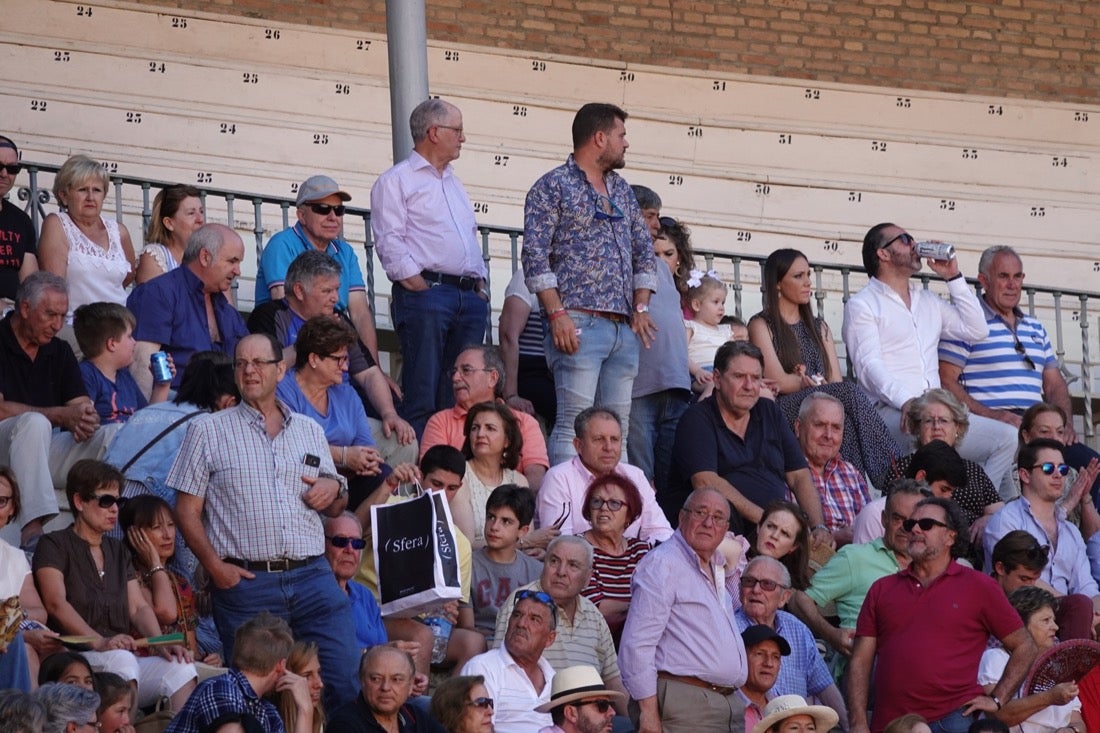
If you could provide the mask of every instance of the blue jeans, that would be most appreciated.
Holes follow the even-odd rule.
[[[638,369],[639,343],[628,322],[619,323],[581,311],[569,309],[568,313],[579,332],[579,350],[570,356],[556,350],[549,330],[545,337],[547,362],[553,374],[557,395],[557,416],[548,447],[550,463],[555,465],[570,459],[576,453],[573,445],[575,417],[585,408],[596,405],[614,410],[622,420],[624,443],[628,436],[632,384]]]
[[[690,400],[690,391],[678,389],[670,389],[635,398],[632,403],[629,421],[628,459],[630,464],[641,469],[659,492],[666,486],[671,465],[671,455],[678,423],[688,407]]]
[[[392,317],[402,350],[403,363],[401,376],[403,393],[402,415],[414,428],[419,439],[429,416],[454,404],[451,380],[445,377],[445,372],[452,368],[459,353],[466,347],[484,342],[489,304],[474,292],[463,290],[451,285],[437,284],[424,291],[414,293],[395,283],[392,290]]]
[[[5,651],[0,654],[0,689],[18,689],[24,692],[31,692],[31,682],[28,658],[22,632],[17,632],[14,638]]]
[[[959,709],[936,721],[932,721],[928,723],[929,727],[933,733],[966,733],[973,722],[978,719],[978,714],[973,714],[965,717]]]
[[[319,556],[303,567],[285,572],[256,572],[253,580],[243,579],[238,585],[226,590],[212,588],[213,616],[220,635],[227,664],[231,661],[235,634],[241,625],[264,610],[287,621],[296,640],[315,642],[318,646],[326,709],[332,710],[354,699],[358,692],[357,670],[360,652],[354,643],[355,629],[349,597],[339,587],[331,568],[323,556]]]

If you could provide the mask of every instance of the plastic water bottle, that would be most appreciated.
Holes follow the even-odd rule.
[[[438,664],[444,661],[453,625],[441,611],[435,611],[425,617],[424,622],[432,628],[433,642],[431,664]]]

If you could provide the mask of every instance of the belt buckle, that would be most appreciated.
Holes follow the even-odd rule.
[[[285,558],[283,559],[266,561],[267,572],[271,573],[282,572],[287,572],[289,561]]]

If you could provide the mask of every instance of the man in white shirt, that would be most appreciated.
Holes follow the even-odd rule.
[[[642,499],[642,514],[626,528],[625,536],[651,542],[663,542],[673,535],[673,530],[658,503],[653,489],[640,468],[621,462],[623,445],[621,419],[614,411],[603,407],[591,407],[584,410],[577,416],[574,426],[576,436],[573,440],[577,455],[565,462],[552,467],[546,472],[538,493],[537,513],[540,527],[558,526],[563,535],[580,534],[589,528],[589,522],[582,516],[583,502],[587,489],[594,478],[615,472],[633,482]]]
[[[521,590],[516,593],[514,607],[510,617],[502,646],[471,658],[461,670],[461,675],[483,675],[486,689],[495,701],[493,717],[494,730],[498,733],[528,733],[552,724],[549,713],[535,711],[536,707],[550,701],[554,670],[541,654],[554,641],[557,625],[557,606],[546,592],[531,590]]]
[[[466,345],[483,343],[488,313],[488,296],[484,289],[486,274],[472,204],[450,164],[459,157],[464,138],[462,114],[457,107],[439,99],[430,99],[415,107],[409,119],[414,148],[409,157],[382,174],[371,189],[371,225],[380,261],[393,285],[392,316],[403,354],[402,385],[404,400],[402,413],[420,436],[430,415],[454,404],[451,386],[443,373]]]
[[[978,342],[988,337],[988,327],[979,300],[960,272],[957,260],[928,260],[929,267],[946,281],[951,299],[950,303],[910,278],[922,268],[914,237],[893,223],[881,223],[870,229],[863,240],[862,257],[871,282],[846,303],[842,336],[860,384],[876,401],[876,407],[900,446],[911,445],[914,437],[905,435],[902,417],[908,402],[931,388],[940,387],[938,347],[941,338]],[[1017,442],[1015,431],[1009,424],[971,414],[969,431],[959,454],[982,465],[995,485],[1011,480],[1009,474]]]

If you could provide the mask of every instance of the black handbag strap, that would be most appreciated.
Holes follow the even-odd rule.
[[[197,410],[181,417],[172,423],[158,434],[136,453],[120,470],[123,474],[143,455],[154,445],[180,425],[189,420],[208,411],[205,410]]]

